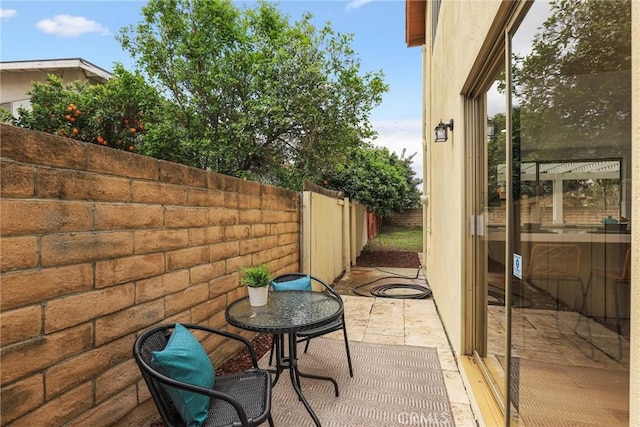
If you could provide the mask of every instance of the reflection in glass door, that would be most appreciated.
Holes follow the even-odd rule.
[[[506,401],[505,385],[506,341],[505,304],[507,300],[505,274],[505,262],[507,182],[504,173],[506,158],[506,133],[505,94],[499,90],[501,83],[497,78],[486,94],[486,138],[477,158],[480,163],[477,167],[477,172],[482,174],[479,180],[479,197],[476,205],[477,215],[482,218],[483,232],[479,233],[476,245],[480,259],[477,265],[482,270],[475,275],[479,288],[483,294],[482,307],[486,327],[480,333],[482,343],[476,343],[476,355],[480,357],[481,363],[499,401]]]
[[[476,114],[486,120],[487,138],[475,154],[474,215],[482,219],[475,221],[474,253],[476,302],[474,351],[498,401],[503,403],[507,425],[628,425],[629,419],[630,263],[631,183],[631,6],[629,0],[598,1],[589,0],[570,2],[533,2],[515,28],[507,29],[509,68],[498,74]],[[522,260],[518,268],[512,268],[514,259]]]
[[[630,236],[627,223],[632,216],[630,199],[631,33],[629,1],[587,1],[576,2],[535,2],[511,38],[511,136],[512,194],[514,201],[513,253],[522,258],[522,272],[511,283],[511,344],[509,401],[514,425],[624,425],[628,424],[629,362],[629,299],[628,252]],[[498,180],[507,178],[498,171]]]

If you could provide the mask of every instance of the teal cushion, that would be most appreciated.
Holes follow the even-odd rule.
[[[212,364],[205,350],[196,338],[182,325],[176,322],[174,330],[170,337],[166,346],[162,351],[152,351],[152,366],[164,375],[176,380],[210,389],[214,387],[215,372]],[[184,390],[169,386],[165,386],[166,391],[185,422],[190,427],[200,426],[207,419],[210,396]]]
[[[309,275],[298,279],[281,282],[272,281],[272,287],[274,291],[289,290],[312,290],[311,279]]]

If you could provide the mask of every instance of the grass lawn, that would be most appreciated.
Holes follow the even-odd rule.
[[[422,228],[409,229],[405,228],[397,228],[383,227],[379,235],[367,244],[366,249],[370,251],[398,251],[421,252],[423,243],[423,233]]]

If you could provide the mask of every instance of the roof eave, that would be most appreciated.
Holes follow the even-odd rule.
[[[82,69],[86,76],[104,83],[110,79],[111,73],[81,58],[69,58],[67,59],[35,60],[23,61],[8,61],[0,62],[0,71],[5,72],[20,72],[37,71],[50,72],[55,70],[72,69]]]
[[[405,0],[405,36],[407,47],[421,46],[425,44],[426,36],[425,28],[426,24],[426,0]]]

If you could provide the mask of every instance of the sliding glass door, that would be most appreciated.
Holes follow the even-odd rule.
[[[479,218],[474,239],[476,315],[474,349],[506,415],[507,425],[628,425],[629,401],[630,258],[631,180],[631,32],[630,1],[584,1],[568,2],[536,2],[505,31],[505,67],[478,103],[486,110],[487,122],[477,127],[488,130],[482,147],[477,147],[475,214]]]

